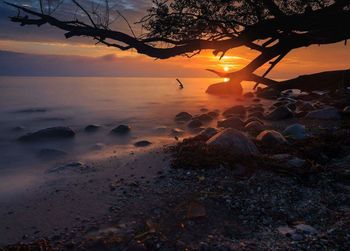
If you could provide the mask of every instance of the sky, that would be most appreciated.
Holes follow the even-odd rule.
[[[259,54],[244,47],[237,48],[229,51],[224,58],[220,60],[209,51],[204,51],[199,55],[190,59],[181,56],[165,60],[155,60],[139,54],[133,51],[122,52],[114,48],[109,48],[102,45],[95,45],[94,41],[87,38],[80,38],[64,39],[64,32],[49,26],[37,27],[22,26],[10,22],[8,17],[17,14],[14,9],[0,2],[0,75],[27,76],[105,76],[170,77],[214,77],[204,69],[210,68],[222,71],[227,70],[232,71],[240,69]],[[350,48],[342,43],[324,46],[313,46],[292,51],[274,70],[270,77],[282,79],[295,77],[299,75],[329,70],[350,68]],[[151,5],[151,0],[118,0],[113,7],[122,13],[129,21],[136,32],[140,31],[139,26],[133,23],[137,21],[146,13],[147,8]],[[64,17],[72,13],[73,9],[68,0],[64,0],[65,4],[57,12]],[[19,3],[38,8],[38,0],[8,0],[14,3]],[[112,27],[125,32],[129,32],[124,20],[117,20]],[[79,1],[84,4],[91,2],[96,4],[99,0],[83,0]]]

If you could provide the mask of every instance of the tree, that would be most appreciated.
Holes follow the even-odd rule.
[[[101,1],[101,5],[89,10],[77,0],[70,1],[79,12],[79,17],[76,13],[71,19],[64,20],[58,11],[63,1],[58,1],[54,7],[50,4],[52,0],[45,1],[39,0],[39,10],[6,2],[18,10],[17,16],[12,16],[11,20],[22,25],[40,25],[48,24],[65,31],[65,38],[81,36],[90,37],[100,43],[123,50],[135,50],[139,53],[158,59],[165,59],[179,55],[194,56],[206,49],[212,50],[215,55],[223,57],[227,51],[233,48],[244,46],[261,53],[240,71],[226,73],[214,72],[220,76],[230,78],[232,83],[239,83],[244,80],[253,81],[267,85],[274,85],[278,82],[265,77],[291,50],[316,44],[320,45],[346,41],[350,36],[350,0],[238,0],[234,1],[226,0],[153,0],[153,5],[138,23],[145,32],[137,37],[126,19],[120,12],[110,7],[111,3],[107,0]],[[126,22],[131,32],[128,34],[111,28],[111,15],[112,11]],[[253,73],[267,62],[271,64],[267,71],[261,77]]]

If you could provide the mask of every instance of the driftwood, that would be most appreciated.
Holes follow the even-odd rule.
[[[350,69],[346,70],[330,71],[307,75],[303,75],[296,78],[283,81],[273,81],[263,83],[269,87],[281,91],[289,89],[299,89],[303,91],[307,91],[326,90],[333,91],[337,90],[344,89],[350,86]],[[241,95],[243,90],[240,81],[236,81],[235,79],[231,79],[230,81],[221,83],[214,84],[208,87],[207,93],[211,94],[222,95]],[[251,81],[256,81],[252,75]]]

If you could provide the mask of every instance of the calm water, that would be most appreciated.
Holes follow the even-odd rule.
[[[222,81],[219,79],[182,79],[185,85],[184,90],[179,90],[175,79],[155,78],[90,78],[52,77],[0,77],[0,170],[14,170],[18,168],[31,168],[44,163],[36,156],[42,148],[57,148],[68,152],[70,157],[78,156],[92,150],[96,143],[101,143],[106,145],[131,144],[136,140],[146,139],[159,133],[155,128],[166,125],[170,129],[175,127],[173,120],[174,115],[181,111],[187,111],[196,114],[200,114],[200,108],[217,109],[231,105],[236,101],[232,98],[215,97],[204,93],[209,84]],[[69,126],[77,132],[77,136],[73,140],[55,141],[36,143],[21,143],[15,140],[23,134],[52,126]],[[109,131],[115,126],[122,123],[129,124],[132,128],[131,138],[126,142],[109,135]],[[82,130],[89,124],[97,124],[103,127],[95,134],[87,134]],[[23,127],[19,131],[17,127]]]

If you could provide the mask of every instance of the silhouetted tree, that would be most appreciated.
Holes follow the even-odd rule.
[[[49,24],[65,31],[66,38],[81,36],[91,37],[100,43],[123,50],[133,49],[142,54],[155,58],[164,59],[179,55],[193,56],[205,49],[213,50],[214,55],[223,56],[229,49],[244,46],[260,52],[258,56],[239,71],[227,73],[214,72],[223,77],[229,77],[234,82],[239,83],[244,80],[254,81],[268,85],[272,85],[277,82],[265,77],[291,50],[316,44],[320,45],[346,41],[350,36],[350,0],[238,0],[234,1],[226,0],[153,0],[153,5],[139,23],[144,31],[140,36],[136,36],[126,18],[119,12],[112,7],[111,1],[103,0],[100,5],[93,8],[84,1],[70,0],[77,10],[71,19],[67,19],[67,13],[62,13],[61,9],[62,1],[57,1],[53,6],[52,1],[39,1],[39,8],[32,8],[11,3],[7,4],[17,8],[18,14],[10,19],[23,25],[40,25]],[[119,16],[121,21],[126,22],[130,29],[130,34],[112,29],[111,24],[114,18]],[[254,74],[256,70],[270,61],[271,65],[265,73],[261,76]]]

